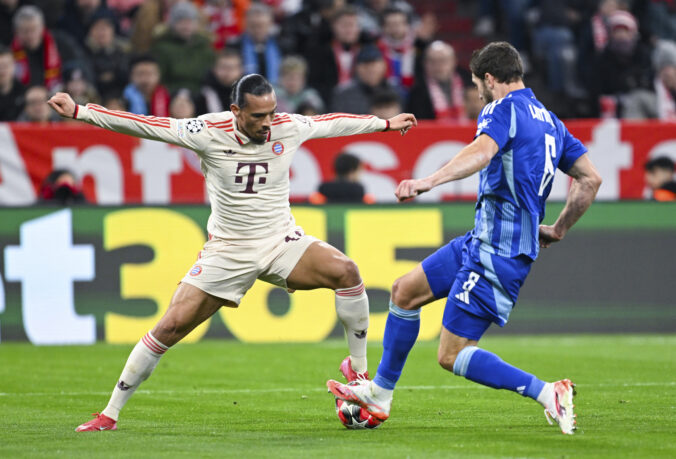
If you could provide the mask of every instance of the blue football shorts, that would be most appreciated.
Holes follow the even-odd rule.
[[[472,239],[471,231],[463,236],[457,237],[428,257],[421,264],[435,298],[439,299],[447,297],[442,323],[446,329],[452,333],[465,338],[478,341],[492,322],[504,327],[517,299],[519,291],[530,270],[532,260],[524,255],[513,258],[502,257],[494,254],[491,247]]]

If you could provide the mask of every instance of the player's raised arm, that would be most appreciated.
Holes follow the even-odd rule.
[[[400,201],[410,199],[437,186],[448,182],[465,178],[479,171],[488,165],[499,149],[497,144],[489,135],[479,135],[474,141],[465,147],[454,157],[442,167],[434,173],[429,176],[422,179],[403,180],[396,189],[395,194]]]
[[[602,182],[601,178],[587,154],[584,154],[576,160],[571,168],[566,173],[573,178],[565,206],[554,224],[550,226],[546,225],[541,225],[539,229],[539,237],[540,247],[547,248],[553,243],[560,241],[585,212],[589,208],[595,197]]]
[[[181,120],[165,117],[159,117],[140,115],[122,111],[110,110],[97,104],[77,105],[68,93],[58,92],[47,103],[61,116],[78,120],[112,131],[147,139],[161,141],[185,147],[200,152],[204,150],[210,139],[207,126],[204,121],[197,119]]]
[[[398,131],[403,135],[412,127],[417,125],[417,121],[414,115],[406,113],[400,114],[388,120],[384,120],[372,115],[360,115],[344,113],[329,113],[329,114],[307,117],[296,115],[293,117],[299,127],[302,141],[314,138],[320,138],[346,136],[375,132]]]

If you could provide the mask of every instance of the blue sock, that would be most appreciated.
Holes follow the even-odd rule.
[[[456,375],[463,376],[472,381],[497,389],[508,389],[536,400],[545,383],[536,377],[505,362],[496,355],[475,346],[467,346],[459,352],[453,367],[453,371]]]
[[[420,324],[420,310],[404,310],[395,305],[390,301],[390,311],[387,318],[383,342],[384,351],[378,368],[376,376],[373,381],[377,385],[383,388],[393,390],[400,376],[408,355],[416,340],[419,332]]]

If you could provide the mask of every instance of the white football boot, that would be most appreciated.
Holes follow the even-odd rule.
[[[386,398],[380,398],[376,395],[373,381],[363,380],[358,380],[348,384],[343,384],[334,380],[328,380],[327,385],[328,389],[334,396],[343,400],[359,404],[375,418],[381,421],[387,420],[389,416],[392,400],[391,396]]]
[[[553,383],[547,383],[543,390],[549,391],[548,396],[543,404],[545,408],[544,413],[550,425],[555,421],[559,426],[563,434],[567,434],[572,435],[577,428],[576,416],[574,412],[573,396],[576,394],[575,389],[575,385],[568,379],[564,379]]]

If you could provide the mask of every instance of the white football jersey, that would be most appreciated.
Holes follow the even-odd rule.
[[[260,144],[254,143],[237,128],[235,117],[232,112],[209,113],[193,119],[178,119],[140,115],[107,109],[94,103],[76,107],[75,118],[93,125],[138,137],[166,142],[193,150],[199,155],[211,205],[211,214],[206,228],[211,235],[234,242],[246,243],[284,233],[295,226],[289,203],[289,171],[295,152],[304,141],[314,138],[345,136],[386,130],[388,122],[374,116],[334,113],[310,117],[281,113],[275,116],[266,143]]]

